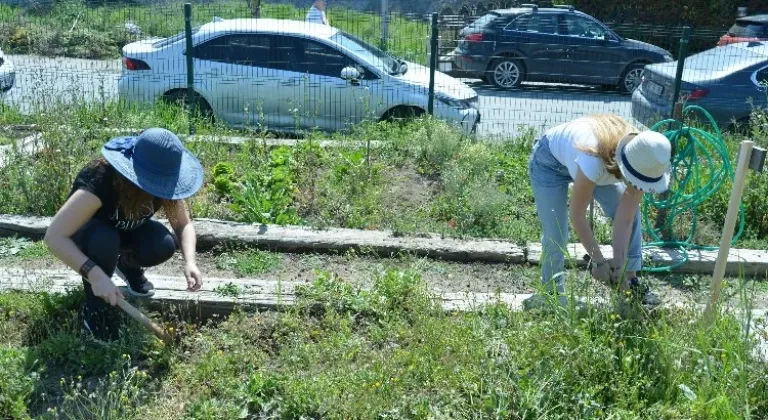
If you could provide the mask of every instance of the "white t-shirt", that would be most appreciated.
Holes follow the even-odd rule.
[[[325,12],[320,10],[313,5],[309,10],[305,19],[306,22],[316,23],[328,25],[328,21]]]
[[[577,146],[596,147],[598,142],[588,119],[582,118],[552,128],[545,133],[549,141],[549,145],[552,155],[567,168],[572,178],[576,179],[577,171],[579,167],[585,175],[597,185],[611,185],[621,181],[608,172],[601,158],[578,149]]]

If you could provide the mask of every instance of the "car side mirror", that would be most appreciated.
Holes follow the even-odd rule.
[[[349,81],[357,81],[361,79],[362,75],[360,71],[357,68],[349,66],[351,67],[346,67],[342,69],[341,74],[341,79]]]

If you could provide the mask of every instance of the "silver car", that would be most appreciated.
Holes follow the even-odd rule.
[[[718,47],[693,55],[685,60],[681,86],[681,97],[687,105],[697,105],[710,112],[720,128],[733,127],[732,123],[742,125],[748,122],[753,109],[762,109],[768,111],[768,42],[745,42]],[[677,62],[646,65],[642,84],[632,95],[632,116],[648,128],[660,120],[669,118],[672,109],[674,84]]]
[[[292,131],[314,129],[325,131],[342,131],[366,119],[378,120],[425,114],[428,107],[429,68],[395,58],[352,35],[330,26],[291,20],[261,19],[215,19],[194,29],[192,51],[187,51],[184,32],[169,38],[139,41],[123,47],[123,71],[119,81],[119,96],[127,102],[153,102],[159,99],[182,99],[187,93],[186,54],[192,54],[194,67],[194,90],[202,106],[218,118],[234,126],[262,126],[275,131]],[[437,72],[435,80],[434,116],[455,124],[468,133],[475,131],[480,119],[477,93],[456,78]]]

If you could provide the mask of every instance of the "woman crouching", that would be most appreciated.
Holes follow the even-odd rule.
[[[112,308],[123,295],[113,282],[112,277],[116,270],[128,285],[127,292],[133,295],[145,297],[154,295],[153,285],[144,276],[144,268],[158,265],[170,259],[180,246],[185,262],[185,275],[189,291],[198,291],[202,285],[202,276],[196,264],[196,236],[184,200],[200,190],[203,180],[203,171],[199,162],[184,146],[176,135],[166,129],[152,128],[144,131],[138,136],[116,137],[102,147],[102,156],[86,165],[75,179],[69,197],[53,218],[45,236],[45,242],[53,254],[83,277],[85,302],[81,310],[85,331],[97,339],[109,341],[118,338],[119,327],[116,309]],[[175,232],[175,236],[153,216],[162,209]]]

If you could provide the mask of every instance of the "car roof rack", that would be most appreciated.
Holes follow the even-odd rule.
[[[538,9],[538,5],[536,4],[531,4],[525,3],[527,4],[521,4],[520,7],[527,8],[531,8],[535,11],[539,10]]]
[[[575,7],[572,5],[555,5],[552,7],[559,9],[564,9],[568,10],[572,12],[575,11]]]

